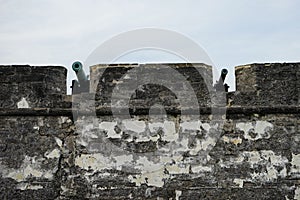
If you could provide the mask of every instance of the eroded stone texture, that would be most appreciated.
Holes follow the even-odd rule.
[[[176,70],[190,82],[201,107],[197,111],[196,106],[184,107],[173,90],[158,84],[146,84],[128,95],[120,90],[134,79],[128,71],[137,68],[137,65],[117,65],[108,70],[97,85],[95,81],[103,67],[91,67],[91,92],[73,95],[73,108],[70,107],[69,97],[61,93],[61,99],[54,99],[50,96],[45,97],[41,94],[48,93],[43,89],[41,93],[31,89],[31,83],[25,84],[32,97],[55,104],[34,104],[30,98],[22,97],[6,108],[3,103],[0,113],[0,199],[7,199],[223,199],[300,199],[300,120],[298,96],[298,64],[282,64],[284,71],[296,70],[289,81],[287,76],[275,76],[273,72],[279,70],[278,64],[264,65],[251,65],[242,69],[237,68],[237,91],[229,96],[226,112],[219,103],[213,105],[219,109],[210,109],[202,102],[210,102],[214,96],[224,94],[212,92],[209,96],[201,89],[204,83],[196,75],[189,65],[171,64],[171,68]],[[18,91],[19,84],[5,82],[5,90]],[[292,83],[283,91],[276,83]],[[267,88],[263,84],[267,78],[274,87]],[[118,105],[112,108],[109,103],[114,97]],[[211,78],[210,67],[204,67],[204,72]],[[8,75],[16,76],[15,67]],[[120,89],[112,99],[114,88]],[[158,64],[148,67],[158,70]],[[37,68],[31,68],[31,77]],[[129,105],[123,102],[129,96]],[[117,107],[121,109],[117,112],[111,111]],[[147,74],[152,74],[151,70],[146,68]],[[65,78],[56,82],[62,84]],[[128,92],[132,91],[130,87],[126,87]],[[2,102],[8,102],[4,97]]]
[[[96,105],[109,105],[114,98],[115,101],[114,106],[123,106],[126,102],[126,98],[131,101],[129,105],[132,107],[150,107],[157,103],[166,106],[173,106],[177,103],[186,104],[190,106],[197,103],[201,106],[209,106],[211,99],[209,98],[212,85],[212,70],[211,66],[196,63],[192,64],[187,63],[171,64],[125,64],[99,65],[91,66],[91,77],[90,90],[95,93]],[[193,101],[192,96],[194,94],[197,102]],[[180,100],[188,96],[183,103]]]
[[[167,121],[157,122],[145,121],[143,116],[138,117],[131,121],[112,122],[113,120],[108,117],[96,120],[84,118],[77,121],[78,127],[82,127],[78,136],[76,144],[80,153],[75,159],[76,173],[84,180],[85,186],[91,189],[85,194],[90,198],[100,197],[105,199],[108,191],[114,194],[121,193],[123,198],[161,198],[166,199],[171,198],[175,199],[179,195],[184,199],[193,197],[210,199],[239,198],[246,197],[250,199],[255,199],[259,197],[263,199],[294,199],[295,185],[299,184],[297,180],[300,174],[299,167],[299,154],[297,149],[299,142],[295,142],[290,139],[295,136],[300,122],[299,115],[282,115],[278,117],[274,115],[258,116],[249,123],[248,115],[233,116],[229,116],[225,123],[222,135],[218,135],[217,130],[222,124],[210,124],[204,116],[199,121],[191,121],[185,118],[180,122],[175,118],[170,116]],[[128,192],[123,192],[125,186]],[[116,181],[112,180],[114,176]]]
[[[233,103],[237,105],[265,106],[288,105],[299,105],[300,101],[300,63],[268,63],[264,64],[251,64],[249,65],[237,66],[235,71],[236,79],[236,88],[237,90],[233,99]]]
[[[0,108],[25,108],[42,107],[40,108],[49,107],[63,107],[63,96],[66,92],[66,78],[67,72],[66,68],[62,67],[54,66],[41,66],[43,67],[24,65],[12,65],[8,66],[0,66]]]
[[[60,197],[61,172],[62,146],[66,135],[73,131],[70,127],[74,125],[73,124],[69,117],[65,117],[57,116],[58,117],[42,116],[35,117],[29,116],[10,116],[0,116],[0,143],[1,147],[0,154],[0,166],[1,170],[0,174],[1,178],[0,191],[0,199],[52,199]]]

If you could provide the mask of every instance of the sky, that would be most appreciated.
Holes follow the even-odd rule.
[[[203,48],[210,58],[218,71],[225,67],[230,71],[227,80],[231,90],[235,90],[234,66],[252,63],[277,62],[300,62],[300,1],[294,0],[253,0],[249,1],[217,0],[206,1],[196,0],[184,0],[180,1],[172,0],[118,0],[86,0],[82,1],[70,0],[63,1],[59,0],[0,0],[0,64],[62,65],[68,68],[68,88],[75,75],[71,68],[72,63],[77,60],[84,61],[101,44],[116,35],[139,28],[156,28],[174,31],[186,36]],[[145,50],[124,56],[116,61],[123,62],[180,62],[180,58],[163,52]]]

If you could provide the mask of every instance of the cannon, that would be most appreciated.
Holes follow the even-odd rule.
[[[226,83],[224,84],[225,79],[228,73],[228,70],[227,69],[223,69],[222,68],[220,77],[219,79],[214,86],[214,87],[216,90],[217,91],[223,91],[228,92],[229,87]]]
[[[75,72],[77,76],[79,83],[87,82],[88,80],[86,74],[85,76],[85,72],[84,72],[82,63],[78,61],[77,61],[72,64],[72,68]]]
[[[72,80],[72,87],[71,85],[72,90],[72,94],[76,94],[84,92],[89,92],[89,82],[88,78],[85,73],[83,69],[83,66],[81,62],[77,61],[72,64],[72,68],[73,70],[76,74],[78,81],[76,80]]]
[[[222,79],[223,84],[228,73],[228,70],[226,69],[222,69],[221,71],[221,75],[219,79],[219,81],[220,83]]]

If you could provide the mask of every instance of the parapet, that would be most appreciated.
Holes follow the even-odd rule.
[[[115,100],[117,105],[123,106],[125,100],[130,100],[130,106],[139,107],[150,107],[155,104],[159,104],[165,106],[175,106],[181,104],[180,101],[184,99],[185,103],[190,104],[195,106],[195,102],[192,102],[192,98],[189,93],[194,94],[199,105],[204,107],[210,104],[210,97],[209,93],[212,88],[212,67],[201,63],[178,63],[176,64],[164,63],[162,64],[126,64],[96,65],[91,67],[90,93],[95,93],[96,106],[101,106],[110,105],[111,99]]]
[[[269,106],[271,107],[276,106],[299,105],[300,101],[300,63],[267,63],[261,64],[253,63],[255,64],[244,65],[235,67],[236,85],[236,91],[232,99],[232,105],[239,106]]]
[[[66,92],[66,84],[67,68],[60,66],[40,66],[18,65],[9,65],[3,66],[3,64],[0,68],[0,85],[1,83],[0,92],[0,108],[47,108],[60,107],[63,105],[61,103]]]
[[[90,85],[89,96],[93,96],[96,103],[96,107],[107,106],[109,107],[112,99],[117,100],[117,104],[121,106],[124,105],[124,99],[130,100],[130,106],[149,108],[155,104],[172,107],[180,105],[181,97],[189,97],[190,93],[195,94],[200,107],[208,107],[211,105],[212,77],[212,67],[201,63],[157,63],[153,64],[101,64],[90,67]],[[236,83],[236,91],[229,93],[229,106],[235,107],[252,106],[278,107],[279,106],[296,106],[300,104],[300,63],[270,63],[260,64],[255,63],[235,67]],[[0,81],[1,85],[0,92],[0,108],[65,108],[64,102],[66,95],[66,81],[67,69],[60,66],[40,66],[18,65],[12,65],[8,66],[0,66]],[[187,98],[193,104],[194,103],[191,99]]]

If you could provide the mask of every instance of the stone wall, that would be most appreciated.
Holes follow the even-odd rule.
[[[40,67],[36,66],[22,65],[21,66],[15,65],[10,66],[0,66],[0,107],[5,108],[28,108],[32,107],[49,108],[55,107],[59,108],[65,106],[60,104],[62,101],[63,96],[66,92],[66,78],[67,70],[63,67],[55,66],[57,67],[47,66]]]
[[[212,87],[211,67],[201,64],[194,64],[195,69],[189,64],[155,64],[140,66],[148,74],[139,85],[132,86],[131,82],[139,79],[133,74],[144,75],[141,71],[129,74],[129,70],[138,69],[139,65],[120,65],[110,66],[106,71],[104,64],[91,67],[90,93],[84,93],[71,96],[65,95],[66,70],[62,67],[0,66],[1,88],[0,125],[0,198],[5,199],[234,199],[300,199],[300,148],[299,63],[294,63],[274,64],[254,64],[236,67],[237,91],[228,94],[215,92]],[[165,74],[165,82],[156,82],[167,66],[179,73],[178,77],[184,77],[190,85],[174,81],[171,76]],[[198,107],[189,94],[189,85],[197,99]],[[227,95],[227,105],[222,105],[222,100],[216,97]],[[35,84],[40,86],[41,90],[32,89]],[[114,108],[110,108],[110,100],[115,102]],[[154,78],[151,70],[158,70]],[[28,80],[23,86],[21,80]],[[18,71],[28,71],[26,75]],[[123,93],[125,87],[129,91]],[[160,84],[165,87],[156,87]]]
[[[238,105],[266,106],[289,105],[299,105],[300,101],[300,63],[268,63],[266,64],[253,64],[241,66],[236,67],[235,74],[236,72],[236,87],[237,91],[234,103]]]

